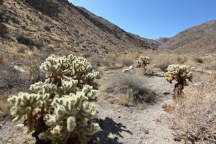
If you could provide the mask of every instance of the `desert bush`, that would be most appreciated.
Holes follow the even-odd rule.
[[[173,80],[175,80],[178,82],[175,85],[174,89],[174,93],[173,98],[175,99],[183,96],[183,92],[184,86],[185,86],[189,85],[187,84],[188,82],[186,81],[192,81],[192,76],[191,67],[187,65],[182,65],[172,64],[174,65],[169,65],[167,69],[167,72],[165,74],[165,78],[168,82],[172,83]]]
[[[210,64],[205,67],[205,68],[209,70],[216,70],[216,64]]]
[[[188,60],[187,57],[184,56],[180,57],[181,56],[177,57],[177,62],[181,64],[183,64]]]
[[[184,140],[186,144],[187,143],[189,142],[193,144],[197,143],[210,144],[216,143],[216,104],[215,106],[216,100],[216,95],[214,94],[208,95],[210,94],[206,92],[208,91],[213,91],[208,88],[209,89],[197,88],[192,88],[190,93],[187,94],[187,98],[183,99],[183,101],[177,105],[175,105],[175,110],[171,113],[173,117],[171,121],[172,123],[172,128],[174,131],[175,139],[182,140]]]
[[[133,63],[134,62],[130,59],[122,59],[121,61],[123,62],[121,62],[123,66],[131,66]]]
[[[2,120],[9,115],[10,111],[10,104],[9,103],[5,101],[0,99],[0,120]],[[1,97],[5,97],[1,95],[0,95]]]
[[[21,35],[21,37],[20,35],[17,39],[18,42],[27,46],[32,45],[34,45],[34,43],[31,39]]]
[[[44,77],[41,72],[39,66],[38,62],[35,60],[31,60],[29,63],[29,72],[30,78],[29,78],[32,82],[32,83],[40,81],[43,79],[44,79]]]
[[[199,58],[197,57],[193,59],[195,62],[199,63],[203,63],[204,62],[202,58]]]
[[[88,59],[91,63],[93,68],[97,70],[98,68],[98,67],[102,66],[104,61],[101,59],[103,58],[97,55],[95,55],[88,58]]]
[[[43,47],[43,42],[38,40],[34,41],[30,38],[26,36],[21,35],[17,37],[17,41],[20,43],[25,45],[29,47],[30,50],[33,50],[34,45],[37,49],[41,49],[42,45]]]
[[[162,63],[157,65],[158,69],[159,67],[161,71],[166,72],[167,72],[167,70],[168,66],[172,63],[169,62],[165,62],[167,63]]]
[[[32,132],[38,142],[57,143],[67,143],[86,144],[91,136],[92,135],[99,130],[99,125],[93,120],[98,112],[92,102],[96,100],[96,92],[93,88],[95,78],[98,76],[98,72],[90,72],[92,67],[88,61],[82,57],[78,57],[71,55],[60,57],[52,55],[46,59],[44,63],[42,63],[40,67],[41,71],[45,73],[46,77],[44,82],[41,81],[31,85],[30,88],[31,93],[27,93],[21,92],[16,96],[12,96],[7,99],[11,105],[11,115],[15,117],[14,122],[22,118],[24,122],[24,125],[28,127],[28,132]]]
[[[117,58],[116,63],[118,63],[122,65],[123,66],[127,66],[128,67],[132,65],[133,64],[133,60],[136,58],[134,53],[129,53],[131,54],[120,54]]]
[[[152,57],[152,63],[155,64],[155,67],[160,69],[161,71],[166,72],[167,72],[167,70],[168,66],[174,63],[180,63],[178,62],[176,57],[179,57],[170,53],[156,53],[152,55],[148,54]]]
[[[126,97],[128,98],[128,102],[133,104],[144,103],[154,103],[156,99],[156,93],[151,90],[147,88],[146,89],[145,82],[141,76],[136,75],[124,74],[125,75],[121,75],[117,81],[118,88],[120,89],[120,92],[127,95]]]

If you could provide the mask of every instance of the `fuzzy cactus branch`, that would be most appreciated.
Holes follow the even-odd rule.
[[[170,82],[171,84],[173,80],[177,81],[176,85],[175,83],[174,94],[174,99],[175,99],[183,95],[183,90],[185,85],[186,86],[188,85],[188,81],[192,82],[192,78],[193,78],[191,70],[194,69],[190,66],[188,65],[184,65],[172,64],[174,65],[169,65],[167,69],[167,73],[166,71],[165,76],[166,81]]]
[[[141,56],[136,60],[136,64],[135,67],[140,68],[144,68],[146,71],[146,66],[150,64],[150,58],[147,56]]]
[[[67,56],[59,57],[53,55],[48,57],[45,62],[41,64],[41,69],[46,75],[46,80],[43,82],[38,82],[30,86],[31,93],[25,93],[21,92],[16,96],[11,96],[8,100],[12,106],[11,110],[11,114],[15,117],[15,120],[23,119],[25,125],[29,128],[29,132],[36,132],[38,137],[43,140],[61,144],[73,143],[80,144],[78,143],[85,144],[88,142],[90,136],[92,135],[100,129],[99,124],[92,120],[97,116],[98,111],[92,102],[96,100],[96,90],[93,89],[94,81],[100,73],[96,72],[91,73],[92,66],[87,60],[81,57],[77,57],[72,55]],[[74,140],[73,142],[69,141],[70,140]]]

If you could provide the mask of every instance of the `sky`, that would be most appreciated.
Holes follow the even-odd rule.
[[[75,5],[83,7],[95,14],[104,18],[128,32],[133,33],[145,38],[156,39],[162,37],[171,37],[184,30],[190,27],[201,24],[208,21],[212,20],[216,20],[216,0],[68,0]]]

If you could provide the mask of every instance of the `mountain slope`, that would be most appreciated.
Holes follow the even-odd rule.
[[[155,49],[159,45],[152,40],[142,38],[126,32],[120,28],[104,19],[96,16],[85,9],[73,5],[66,0],[8,0],[1,3],[0,8],[0,55],[7,53],[10,55],[22,56],[28,53],[36,53],[42,57],[45,57],[52,53],[58,53],[62,54],[67,53],[89,53],[101,55],[111,52],[122,52],[134,50],[151,49]]]
[[[193,53],[202,54],[216,52],[216,21],[209,21],[209,22],[190,28],[178,34],[172,38],[170,39],[165,43],[160,46],[159,49],[167,49],[172,50],[177,52],[186,53]]]

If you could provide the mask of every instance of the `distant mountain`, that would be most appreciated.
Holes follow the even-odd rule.
[[[15,55],[22,55],[30,52],[34,54],[37,50],[37,56],[44,57],[52,53],[58,53],[62,54],[67,53],[85,53],[101,55],[111,52],[124,52],[148,49],[155,49],[159,46],[155,41],[140,37],[129,33],[108,21],[95,15],[83,8],[77,7],[65,0],[3,0],[0,5],[0,55],[4,55],[6,53],[12,57]]]
[[[216,20],[212,21],[210,21],[200,25],[196,26],[195,26],[184,31],[171,38],[165,43],[160,46],[159,49],[167,49],[178,52],[185,53],[196,53],[196,54],[215,53],[216,51]]]
[[[166,37],[162,37],[158,39],[155,40],[157,41],[161,44],[163,44],[169,40],[170,39]]]

